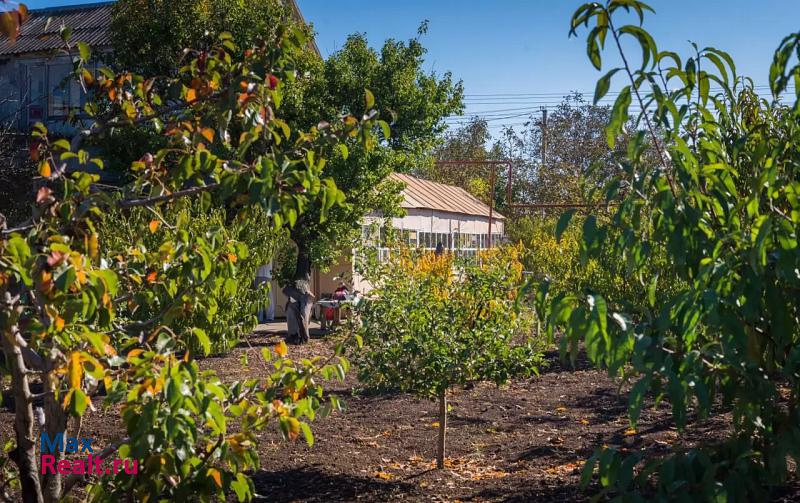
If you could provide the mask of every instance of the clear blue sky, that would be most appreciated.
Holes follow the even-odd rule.
[[[408,39],[414,36],[422,20],[429,20],[429,30],[422,40],[428,49],[427,68],[440,73],[450,71],[465,83],[469,113],[489,112],[495,132],[502,124],[519,124],[525,117],[510,117],[559,101],[558,96],[573,90],[591,92],[600,73],[592,68],[585,56],[585,38],[567,38],[570,15],[583,1],[577,0],[298,0],[301,11],[317,32],[317,43],[324,56],[341,46],[349,34],[363,31],[374,46],[379,47],[386,38]],[[650,0],[657,13],[646,20],[645,26],[654,36],[660,49],[670,49],[685,55],[691,50],[688,40],[696,41],[701,47],[711,45],[730,52],[737,63],[739,73],[751,76],[757,84],[765,84],[772,53],[784,35],[800,29],[800,0]],[[30,8],[75,3],[62,0],[28,0]],[[547,96],[527,96],[485,97],[502,93],[541,95]],[[610,54],[604,68],[615,62]],[[620,79],[611,88],[619,87]]]

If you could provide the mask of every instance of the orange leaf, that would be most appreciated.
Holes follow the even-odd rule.
[[[211,476],[214,481],[218,487],[222,488],[221,475],[218,469],[213,468],[209,468],[207,472],[207,475]]]
[[[200,131],[201,135],[209,142],[213,142],[214,136],[214,130],[211,128],[209,128],[205,127],[207,128],[202,128]]]
[[[98,233],[94,232],[89,238],[88,248],[89,256],[92,258],[96,258],[99,252]]]
[[[152,271],[146,275],[146,280],[148,283],[152,283],[156,281],[157,277],[157,273],[156,271]]]
[[[52,172],[50,164],[48,160],[43,160],[40,164],[39,168],[39,172],[42,177],[48,178],[51,176]]]
[[[235,263],[237,260],[238,259],[236,255],[232,253],[228,253],[228,255],[227,256],[230,262]]]
[[[188,102],[194,101],[196,98],[196,94],[195,90],[191,88],[187,90],[185,99]]]
[[[65,320],[59,316],[58,315],[55,319],[55,326],[58,331],[62,331],[64,328],[65,324]]]
[[[127,355],[127,356],[128,361],[132,360],[131,359],[136,357],[142,353],[144,353],[142,349],[137,348],[130,351]]]
[[[82,69],[82,74],[85,84],[89,87],[93,86],[94,82],[94,77],[90,71],[85,68]]]
[[[285,342],[281,340],[281,342],[275,345],[274,349],[277,355],[281,357],[285,357],[288,353],[288,349]]]
[[[160,221],[153,219],[155,220],[151,220],[148,227],[151,234],[156,232],[160,225]]]
[[[625,436],[631,436],[636,434],[637,433],[635,429],[631,428],[627,430],[624,433]]]

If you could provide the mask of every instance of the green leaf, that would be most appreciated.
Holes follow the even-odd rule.
[[[391,138],[391,129],[389,125],[386,121],[380,120],[381,121],[377,121],[378,126],[381,128],[384,138],[385,139],[387,140]]]
[[[618,30],[620,34],[626,34],[632,36],[637,39],[642,49],[642,62],[641,69],[645,69],[651,61],[651,55],[654,64],[658,53],[656,43],[650,34],[639,26],[631,25],[625,25]]]
[[[631,428],[636,428],[646,393],[649,390],[651,381],[651,377],[649,375],[643,377],[636,382],[629,393],[629,419]]]
[[[365,89],[365,107],[366,111],[367,111],[371,110],[374,106],[375,103],[375,99],[373,94],[369,89]]]
[[[300,427],[308,446],[313,448],[314,441],[314,437],[311,429],[309,425],[304,422],[300,422]]]
[[[557,223],[555,230],[555,236],[557,241],[560,242],[562,234],[568,226],[576,210],[577,209],[572,208],[563,213],[560,217]]]
[[[89,45],[83,42],[77,42],[77,45],[81,59],[85,62],[89,61],[91,57],[91,51]]]
[[[250,481],[245,475],[241,473],[237,473],[235,479],[230,484],[231,488],[233,489],[236,494],[237,500],[240,502],[248,501],[252,497],[251,485]]]
[[[193,327],[192,332],[195,337],[202,348],[203,352],[206,356],[210,353],[211,349],[211,345],[210,340],[206,332],[202,329],[198,327]]]
[[[602,67],[600,51],[597,38],[602,28],[600,27],[594,27],[587,37],[587,54],[593,66],[599,71]]]
[[[595,105],[606,95],[610,87],[610,83],[613,76],[617,71],[621,70],[621,68],[614,68],[608,72],[602,77],[597,82],[595,91],[594,100]]]

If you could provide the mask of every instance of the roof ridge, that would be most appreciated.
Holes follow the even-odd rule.
[[[83,3],[79,4],[71,4],[33,9],[29,9],[29,14],[38,14],[47,13],[66,12],[76,10],[85,10],[91,8],[97,8],[106,6],[110,6],[116,3],[116,0],[107,0],[107,1]]]

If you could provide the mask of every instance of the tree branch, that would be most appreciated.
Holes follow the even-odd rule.
[[[79,483],[85,482],[88,478],[86,474],[76,474],[74,473],[65,479],[62,493],[62,497],[67,495],[76,484]],[[126,437],[122,439],[112,443],[94,457],[97,458],[104,458],[117,451],[121,445],[126,444],[130,442],[130,437]]]
[[[147,198],[118,201],[117,206],[121,208],[129,208],[143,206],[148,206],[196,194],[216,189],[221,185],[218,183],[214,183],[206,185],[194,187],[159,196]]]

